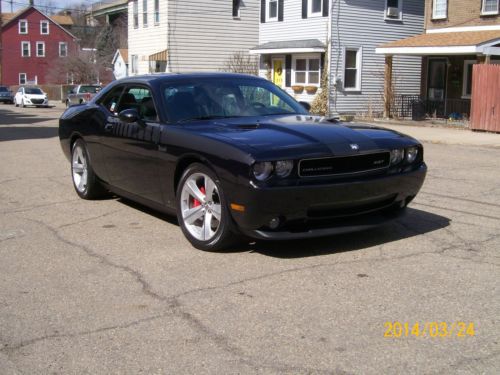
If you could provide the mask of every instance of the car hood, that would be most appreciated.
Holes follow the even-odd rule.
[[[419,143],[412,138],[394,131],[369,125],[357,124],[349,124],[337,122],[330,122],[316,116],[294,115],[279,116],[234,118],[213,121],[209,123],[193,125],[206,136],[249,147],[252,153],[257,159],[280,158],[314,157],[328,155],[346,155],[377,150],[382,150],[416,144]]]

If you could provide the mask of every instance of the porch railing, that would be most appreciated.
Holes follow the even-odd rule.
[[[416,120],[435,117],[440,118],[469,119],[470,115],[471,104],[470,99],[448,99],[440,101],[436,100],[422,99],[420,95],[399,95],[394,98],[391,108],[391,114],[396,117],[403,118],[411,118]]]

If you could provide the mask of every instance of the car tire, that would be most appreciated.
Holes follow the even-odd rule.
[[[15,107],[19,107],[19,105],[15,99],[14,101]]]
[[[89,200],[99,198],[105,195],[106,191],[98,180],[93,170],[85,142],[81,139],[77,139],[74,143],[72,148],[71,169],[71,174],[74,188],[80,198]]]
[[[176,194],[177,206],[177,218],[183,234],[194,247],[201,250],[212,251],[222,250],[235,243],[238,238],[233,228],[230,215],[227,206],[227,202],[219,180],[214,172],[205,165],[198,163],[193,163],[185,170],[178,185]]]

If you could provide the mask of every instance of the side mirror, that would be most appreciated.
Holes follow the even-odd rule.
[[[118,114],[118,118],[123,122],[128,123],[132,123],[137,122],[139,125],[144,126],[144,123],[140,118],[139,114],[137,110],[132,108],[133,109],[126,109],[122,111]]]
[[[310,111],[311,107],[312,106],[308,103],[303,101],[299,101],[299,104],[308,111]]]

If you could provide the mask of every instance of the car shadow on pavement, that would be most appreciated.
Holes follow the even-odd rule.
[[[38,127],[30,126],[0,126],[0,141],[9,141],[20,140],[33,139],[50,138],[58,136],[58,127],[50,127],[42,126]]]
[[[318,256],[353,251],[376,246],[432,232],[446,227],[450,225],[451,220],[447,217],[408,207],[405,215],[391,222],[372,229],[320,238],[284,241],[257,241],[249,239],[242,240],[239,244],[222,251],[227,253],[254,252],[271,257],[282,258],[300,258]],[[176,217],[151,209],[140,204],[123,198],[118,198],[119,202],[177,226],[178,222]]]
[[[48,117],[44,116],[39,113],[37,114],[23,113],[0,109],[0,127],[6,126],[10,126],[13,124],[19,125],[40,123],[45,121],[54,120],[52,117]]]
[[[319,238],[289,241],[257,241],[248,245],[249,246],[239,251],[252,251],[265,255],[278,258],[299,258],[317,256],[358,250],[373,247],[439,230],[450,225],[450,219],[446,217],[413,208],[407,208],[406,215],[379,227],[363,231],[341,234],[333,236]]]

